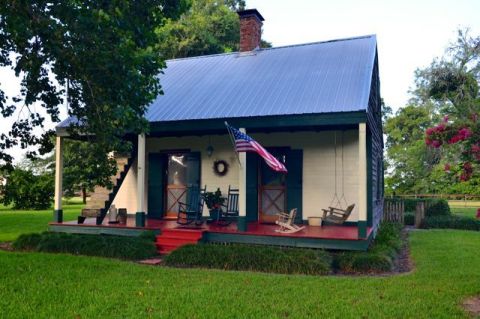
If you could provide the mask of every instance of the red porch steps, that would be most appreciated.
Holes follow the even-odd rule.
[[[156,243],[157,251],[161,254],[167,254],[176,249],[182,246],[189,244],[196,244],[202,237],[205,230],[201,229],[187,229],[178,228],[174,229],[163,229],[161,234],[156,237]]]

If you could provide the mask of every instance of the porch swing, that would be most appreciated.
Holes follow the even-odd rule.
[[[323,218],[321,219],[325,222],[328,222],[336,224],[342,224],[348,219],[354,208],[355,204],[348,205],[345,195],[344,184],[344,177],[345,173],[344,166],[344,131],[342,131],[341,138],[341,163],[342,171],[341,169],[342,179],[342,193],[340,198],[338,197],[337,186],[337,131],[335,131],[334,136],[334,142],[335,166],[335,183],[334,181],[335,188],[335,192],[331,202],[328,209],[322,209],[323,213]]]

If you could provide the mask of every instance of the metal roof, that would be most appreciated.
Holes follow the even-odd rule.
[[[376,52],[376,35],[370,35],[361,37],[265,49],[243,53],[233,53],[169,60],[163,74],[159,75],[164,94],[157,97],[149,107],[146,117],[150,122],[267,116],[280,115],[316,114],[338,112],[367,111],[370,87]],[[67,126],[69,119],[59,126]]]

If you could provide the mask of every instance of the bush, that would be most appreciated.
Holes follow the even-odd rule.
[[[403,242],[401,236],[401,225],[394,223],[389,223],[385,222],[381,224],[374,243],[367,252],[343,252],[335,255],[333,264],[335,269],[343,272],[352,273],[371,273],[391,271],[394,265],[393,261],[396,257],[402,246]]]
[[[365,273],[384,272],[389,271],[393,269],[393,262],[391,257],[386,254],[375,252],[345,252],[347,253],[342,253],[337,256],[336,266],[344,272],[351,273],[358,273],[360,272]]]
[[[331,269],[331,256],[324,251],[303,249],[289,249],[265,246],[241,245],[223,245],[200,244],[196,245],[188,245],[180,248],[165,257],[164,262],[166,266],[213,268],[217,269],[251,271],[270,272],[286,274],[301,274],[320,275],[329,273]]]
[[[21,250],[32,250],[40,252],[44,252],[67,253],[79,255],[97,256],[133,260],[145,259],[157,255],[155,244],[150,238],[103,235],[92,235],[74,234],[46,232],[40,234],[25,234],[20,236],[13,244],[14,249]]]
[[[36,175],[31,171],[18,168],[14,168],[7,176],[7,181],[5,185],[0,185],[0,191],[3,196],[0,199],[0,203],[7,205],[13,204],[13,209],[33,209],[38,210],[47,209],[50,207],[53,200],[54,192],[54,181],[53,174],[47,173]]]
[[[471,230],[480,231],[480,221],[474,219],[469,217],[449,215],[450,216],[444,216],[426,217],[423,222],[421,226],[422,228],[431,229],[439,228],[440,229],[454,229]]]
[[[427,202],[426,201],[425,217],[442,216],[446,216],[451,215],[450,206],[449,208],[448,202],[447,200],[441,199],[435,199]]]
[[[404,217],[404,224],[406,225],[413,226],[415,223],[415,213],[413,212],[405,212]]]

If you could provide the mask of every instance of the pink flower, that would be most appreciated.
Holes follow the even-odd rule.
[[[445,164],[444,169],[445,172],[450,172],[451,167],[450,164],[446,163],[448,164]]]
[[[434,129],[432,128],[427,128],[426,133],[426,135],[432,135],[430,134],[434,133]]]
[[[465,164],[464,162],[463,168],[466,173],[471,173],[473,172],[473,168],[471,163],[470,162],[466,162]]]
[[[459,135],[463,137],[463,140],[466,139],[472,135],[472,133],[470,129],[465,127],[465,128],[460,129],[458,133]]]
[[[446,114],[443,118],[443,122],[447,123],[449,119],[449,116],[447,115]]]
[[[446,126],[444,125],[446,124],[441,123],[443,124],[439,124],[436,128],[437,133],[438,132],[442,132],[445,131]]]
[[[480,219],[480,208],[477,209],[476,218],[479,219]]]
[[[435,141],[432,141],[431,145],[435,148],[439,148],[442,144],[442,142],[437,140],[433,140]]]

